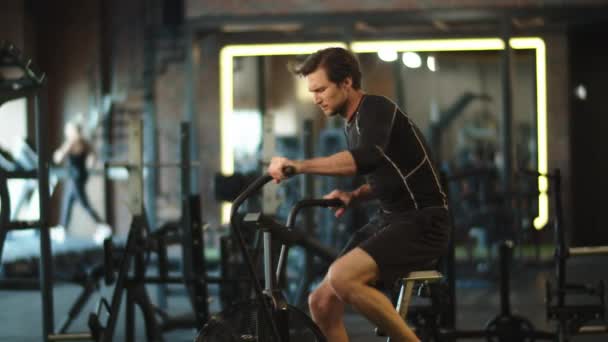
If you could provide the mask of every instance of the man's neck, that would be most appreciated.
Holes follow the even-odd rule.
[[[361,90],[355,90],[352,94],[347,101],[347,106],[344,115],[345,121],[349,122],[355,113],[359,106],[360,102],[364,96],[364,92]]]

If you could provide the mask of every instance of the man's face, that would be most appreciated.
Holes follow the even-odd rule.
[[[327,74],[324,68],[319,68],[306,76],[308,89],[313,95],[314,102],[320,107],[324,114],[328,117],[343,113],[346,106],[346,102],[348,97],[348,90],[349,86],[352,82],[349,78],[340,84],[333,83],[328,79]]]

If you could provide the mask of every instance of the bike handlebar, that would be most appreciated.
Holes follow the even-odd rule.
[[[344,207],[344,202],[339,199],[309,199],[303,200],[297,202],[296,204],[291,210],[288,216],[286,227],[290,229],[294,226],[296,217],[298,213],[302,208],[319,206],[317,207]]]
[[[252,194],[256,192],[273,179],[268,173],[266,173],[259,177],[242,191],[233,202],[231,210],[230,221],[232,226],[235,222],[236,215],[238,210],[244,201],[249,198]],[[287,166],[283,168],[283,172],[288,178],[296,174],[294,166]]]

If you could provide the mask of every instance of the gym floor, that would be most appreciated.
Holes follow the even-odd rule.
[[[523,265],[515,263],[511,284],[512,291],[511,302],[513,312],[530,320],[537,330],[550,330],[553,326],[545,319],[544,296],[545,292],[544,288],[545,280],[551,277],[552,268],[550,264]],[[0,297],[0,341],[40,341],[41,328],[40,301],[40,293],[34,292],[2,291]],[[458,306],[457,315],[457,324],[459,328],[468,329],[482,328],[486,322],[494,317],[500,310],[498,287],[498,280],[486,277],[489,281],[471,281],[459,280],[457,295]],[[571,281],[582,282],[590,282],[608,278],[608,268],[604,267],[606,261],[600,257],[572,260],[569,265],[568,277]],[[354,312],[348,312],[346,319],[347,328],[352,342],[383,341],[373,334],[373,326]],[[55,321],[59,324],[79,291],[79,287],[68,285],[57,285],[54,292],[55,306]],[[169,301],[169,312],[174,313],[188,310],[188,304],[184,296],[170,296]],[[167,341],[192,341],[196,332],[189,330],[169,332],[165,335]],[[88,306],[73,324],[70,331],[82,331],[86,329],[86,313],[93,309],[95,300],[91,300]],[[606,341],[607,336],[579,336],[573,341]],[[120,342],[124,333],[124,315],[121,315],[115,340]],[[138,317],[137,341],[145,341],[142,320]],[[109,297],[111,289],[102,289],[102,293]],[[150,288],[150,292],[153,296],[156,292],[154,288]]]

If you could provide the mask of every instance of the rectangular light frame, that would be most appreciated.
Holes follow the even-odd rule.
[[[303,55],[313,53],[321,49],[334,46],[347,47],[344,42],[320,42],[314,43],[307,42],[303,43],[271,44],[250,44],[228,45],[220,50],[220,98],[221,120],[221,172],[225,174],[232,174],[234,170],[234,160],[232,140],[234,132],[230,132],[230,122],[233,110],[233,62],[236,57],[254,56]],[[488,51],[505,50],[504,42],[501,38],[489,37],[490,38],[403,40],[366,41],[355,41],[351,43],[350,48],[354,53],[373,53],[383,49],[391,49],[397,51],[427,52],[452,51]],[[548,171],[547,140],[547,100],[546,67],[546,49],[544,40],[539,37],[519,37],[509,39],[510,48],[517,50],[531,50],[535,51],[536,75],[537,134],[538,172],[545,175]],[[549,215],[548,186],[548,180],[542,176],[538,178],[538,202],[539,212],[533,223],[535,228],[540,230],[547,224]],[[226,203],[222,205],[221,223],[228,223],[230,214],[230,204]]]

